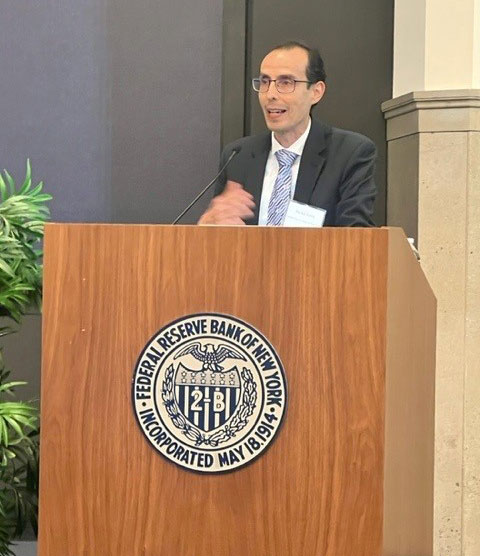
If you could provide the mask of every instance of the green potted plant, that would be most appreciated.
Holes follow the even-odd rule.
[[[40,308],[42,275],[40,242],[43,236],[43,225],[49,214],[46,204],[52,197],[42,192],[42,182],[32,188],[30,164],[28,160],[24,183],[18,188],[7,171],[0,175],[0,315],[1,319],[0,334],[0,556],[11,556],[13,539],[20,536],[29,522],[36,533],[38,508],[38,407],[34,404],[15,400],[16,388],[26,383],[18,381],[11,381],[4,362],[1,341],[4,336],[15,332],[14,324],[19,324],[28,307],[35,305]]]

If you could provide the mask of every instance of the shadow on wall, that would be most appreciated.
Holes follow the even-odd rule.
[[[13,548],[15,556],[37,556],[37,542],[18,542]]]

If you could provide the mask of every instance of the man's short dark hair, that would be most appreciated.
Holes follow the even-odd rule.
[[[295,48],[301,48],[307,52],[308,56],[308,62],[306,70],[306,77],[311,84],[320,81],[326,82],[326,74],[323,60],[318,49],[312,48],[302,41],[288,41],[273,48],[271,51],[283,49],[288,50]]]

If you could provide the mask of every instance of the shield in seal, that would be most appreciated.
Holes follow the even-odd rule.
[[[232,346],[221,343],[217,345],[208,342],[204,345],[200,342],[196,341],[190,343],[175,356],[175,360],[181,359],[176,371],[175,386],[177,403],[184,416],[193,424],[205,432],[208,432],[224,425],[234,413],[239,401],[241,383],[237,368],[226,369],[225,362],[232,360],[246,361],[245,356]],[[187,369],[181,362],[186,356],[201,364],[201,370]]]
[[[183,468],[203,473],[219,473],[235,470],[259,457],[275,438],[283,419],[286,407],[286,381],[282,364],[274,348],[260,332],[246,322],[229,315],[214,313],[202,313],[183,317],[166,325],[153,336],[137,360],[132,386],[132,394],[136,418],[147,439],[160,454]]]
[[[240,399],[241,385],[239,373],[236,366],[222,372],[214,372],[208,369],[197,371],[189,369],[180,363],[177,368],[175,376],[175,397],[179,408],[190,423],[198,427],[203,431],[207,433],[224,425],[233,415]]]

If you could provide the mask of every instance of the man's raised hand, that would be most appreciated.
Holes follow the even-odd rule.
[[[198,221],[199,225],[245,225],[244,220],[254,216],[253,210],[255,206],[252,195],[243,189],[241,184],[232,180],[228,180],[224,191],[219,195],[213,198],[208,208]]]

